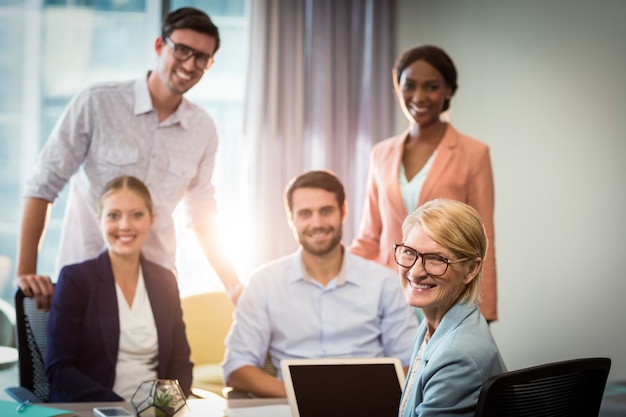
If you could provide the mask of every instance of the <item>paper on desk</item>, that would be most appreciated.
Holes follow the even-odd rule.
[[[55,408],[42,406],[34,404],[29,405],[20,412],[16,411],[19,404],[18,402],[10,401],[0,401],[0,416],[5,417],[42,417],[73,416],[76,414],[70,410],[66,410]]]
[[[229,408],[225,409],[224,412],[226,417],[292,417],[290,406],[287,404],[278,404],[274,405],[266,405],[262,406]]]

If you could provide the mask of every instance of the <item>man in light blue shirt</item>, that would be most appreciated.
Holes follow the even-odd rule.
[[[354,357],[399,357],[406,369],[409,363],[412,345],[418,326],[415,314],[404,298],[399,277],[387,268],[349,253],[341,243],[342,227],[347,211],[343,186],[334,174],[324,171],[311,171],[297,177],[286,187],[285,204],[289,222],[300,247],[297,252],[264,265],[253,274],[240,299],[235,314],[235,320],[226,340],[227,351],[223,366],[225,385],[263,397],[285,397],[286,393],[280,372],[275,378],[262,370],[268,352],[273,366],[279,369],[281,360],[287,358]]]

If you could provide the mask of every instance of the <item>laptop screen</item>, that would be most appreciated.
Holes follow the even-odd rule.
[[[404,373],[399,360],[395,358],[374,358],[358,359],[310,359],[282,360],[281,365],[289,402],[294,417],[335,417],[358,416],[397,417],[404,380]]]

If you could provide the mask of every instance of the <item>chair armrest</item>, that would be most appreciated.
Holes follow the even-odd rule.
[[[41,399],[37,397],[34,393],[26,388],[22,387],[8,387],[4,389],[8,395],[14,399],[19,402],[24,402],[28,400],[32,403],[42,403]]]

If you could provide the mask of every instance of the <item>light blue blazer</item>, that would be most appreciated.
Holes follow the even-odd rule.
[[[407,393],[407,388],[412,371],[413,365],[409,371],[403,395],[409,396],[402,417],[459,416],[473,417],[482,385],[492,376],[507,371],[487,323],[476,304],[465,304],[457,303],[447,312],[424,351],[423,358],[416,373],[412,389]],[[411,361],[412,365],[426,334],[426,322],[422,321],[414,343]]]

